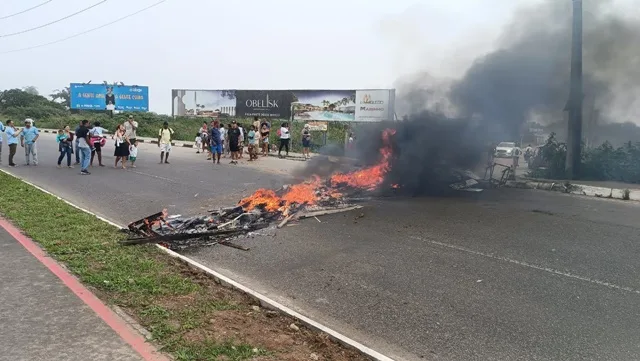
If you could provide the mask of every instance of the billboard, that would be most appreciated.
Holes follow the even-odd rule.
[[[395,98],[395,90],[181,90],[173,89],[172,94],[172,115],[177,116],[190,116],[211,117],[221,114],[248,118],[256,116],[266,118],[290,119],[292,115],[294,120],[311,122],[344,121],[374,122],[393,119]]]
[[[357,103],[355,110],[355,117],[358,122],[375,122],[395,119],[394,118],[395,90],[358,90],[356,93],[356,99]]]
[[[294,99],[292,91],[274,90],[236,90],[236,106],[235,111],[237,116],[242,117],[262,117],[284,119],[288,119],[291,114],[291,105]]]
[[[71,109],[98,110],[114,110],[135,112],[136,111],[144,112],[149,111],[148,87],[144,86],[139,86],[92,84],[70,83],[70,99]]]

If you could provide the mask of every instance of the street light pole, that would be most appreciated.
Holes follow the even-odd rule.
[[[582,0],[572,0],[573,4],[572,48],[571,55],[571,69],[569,105],[567,155],[565,169],[570,180],[578,178],[580,172],[581,158],[582,124],[583,91],[582,48],[582,32],[583,27],[582,20]]]

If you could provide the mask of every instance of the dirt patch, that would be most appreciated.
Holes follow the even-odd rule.
[[[238,291],[219,284],[209,275],[190,266],[179,260],[160,253],[157,257],[185,276],[197,283],[202,288],[197,293],[183,296],[173,296],[157,299],[154,306],[166,315],[168,324],[176,331],[176,337],[188,343],[199,344],[210,342],[221,344],[231,341],[235,344],[246,344],[267,351],[267,355],[257,355],[251,360],[285,360],[289,361],[312,360],[333,360],[337,361],[356,360],[370,360],[367,357],[330,339],[328,335],[308,329],[289,316],[260,307],[255,300]],[[143,324],[150,322],[129,311],[130,315]],[[189,309],[188,315],[182,312]]]

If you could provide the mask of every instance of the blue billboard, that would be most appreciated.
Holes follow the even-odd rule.
[[[137,111],[144,112],[149,111],[148,91],[148,87],[144,86],[111,85],[70,83],[70,99],[71,109],[98,110],[111,110],[128,111],[132,112]]]

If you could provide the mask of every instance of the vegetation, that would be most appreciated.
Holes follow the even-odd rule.
[[[98,120],[105,129],[110,130],[116,129],[117,124],[123,123],[129,114],[119,113],[111,117],[104,112],[92,111],[81,111],[69,110],[70,101],[69,94],[69,88],[54,91],[50,96],[53,100],[40,95],[34,87],[28,87],[23,90],[15,89],[0,91],[0,119],[4,120],[8,119],[21,120],[27,118],[33,118],[39,128],[61,129],[66,125],[73,127],[83,119],[87,119],[92,123]],[[163,123],[167,121],[175,132],[174,140],[193,141],[199,129],[204,121],[210,122],[209,118],[175,117],[153,113],[143,113],[139,112],[133,114],[139,125],[138,136],[155,138]],[[343,122],[329,122],[326,137],[326,144],[334,144],[340,148],[344,147],[345,135],[345,130],[351,125]],[[301,152],[301,132],[304,123],[294,122],[291,126],[292,139],[291,146],[293,152]],[[323,145],[324,135],[320,132],[312,132],[313,144],[316,149]],[[253,119],[227,117],[220,120],[226,124],[234,119],[248,128]],[[271,144],[277,144],[277,135],[275,131],[284,120],[272,120],[274,130],[271,134],[270,139]],[[233,93],[227,96],[234,97]],[[344,102],[351,101],[345,98]]]
[[[104,301],[122,308],[150,332],[156,344],[179,360],[240,360],[264,357],[271,359],[304,360],[314,351],[329,360],[365,360],[356,351],[347,350],[322,335],[303,328],[295,331],[289,327],[295,320],[260,308],[248,297],[216,284],[211,279],[179,262],[153,246],[120,246],[118,242],[127,236],[114,227],[53,197],[42,192],[5,173],[0,173],[0,184],[11,192],[0,192],[0,214],[9,219],[43,247],[48,254],[61,262]]]
[[[629,142],[617,148],[607,141],[595,148],[583,147],[579,179],[586,180],[617,181],[631,183],[640,183],[640,142],[635,143]],[[541,155],[545,166],[530,172],[530,176],[551,179],[566,179],[565,164],[567,150],[566,144],[558,141],[552,132],[545,145],[541,149]]]

